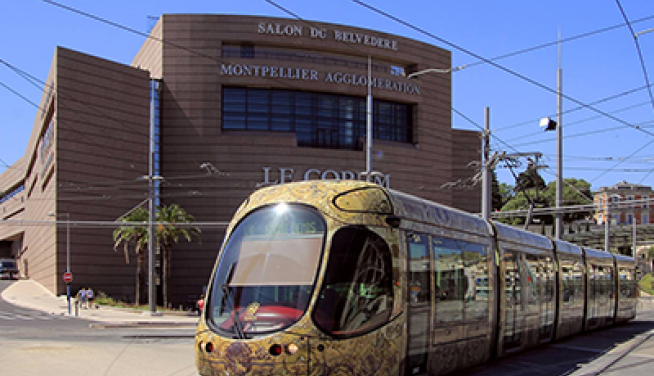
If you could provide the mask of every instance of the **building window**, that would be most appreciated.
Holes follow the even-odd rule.
[[[255,49],[253,44],[242,44],[240,48],[240,57],[243,58],[249,58],[251,59],[255,57]]]
[[[20,185],[11,190],[6,192],[7,193],[1,192],[0,193],[0,204],[5,202],[7,201],[24,190],[25,187],[24,184],[20,184]]]
[[[227,130],[239,130],[292,132],[296,134],[299,146],[339,149],[362,150],[366,132],[366,98],[328,94],[283,90],[225,87],[223,93],[222,129]],[[375,100],[373,104],[373,138],[383,140],[412,143],[411,105],[385,101]]]
[[[649,215],[647,214],[643,214],[642,216],[642,220],[641,224],[649,224]]]
[[[627,217],[627,224],[632,224],[633,222],[633,216],[630,214],[628,214]]]

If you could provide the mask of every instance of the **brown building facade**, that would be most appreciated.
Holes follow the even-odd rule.
[[[114,251],[111,222],[144,202],[148,195],[147,184],[149,148],[152,143],[155,175],[163,177],[156,189],[159,204],[179,204],[199,222],[203,241],[177,244],[173,250],[171,290],[173,303],[183,303],[199,293],[208,280],[224,232],[220,222],[228,221],[238,206],[252,191],[264,185],[309,179],[360,179],[366,168],[365,145],[368,85],[373,97],[373,140],[372,165],[377,183],[471,212],[479,212],[481,188],[470,185],[481,144],[478,133],[451,129],[451,78],[449,74],[425,74],[409,80],[404,75],[429,68],[450,68],[450,52],[418,41],[374,31],[339,25],[286,19],[219,15],[163,15],[129,66],[58,47],[56,52],[25,156],[0,176],[0,232],[0,250],[18,259],[22,273],[61,295],[66,289],[60,277],[66,268],[66,249],[70,247],[73,290],[87,285],[116,297],[134,299],[134,256],[128,265],[122,248]]]

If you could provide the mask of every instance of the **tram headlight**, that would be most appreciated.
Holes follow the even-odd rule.
[[[288,354],[293,355],[297,353],[299,349],[299,348],[296,344],[292,343],[286,346],[286,350]]]

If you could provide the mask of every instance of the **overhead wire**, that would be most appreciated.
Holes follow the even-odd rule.
[[[637,92],[648,88],[648,86],[647,85],[632,89],[607,97],[600,99],[590,103],[590,105],[595,105],[606,102],[633,94]],[[534,124],[540,120],[539,118],[501,127],[493,130],[500,132],[506,130],[515,128],[526,125]],[[561,114],[566,115],[575,112],[584,108],[583,106],[579,106],[566,110],[562,111]],[[557,114],[550,114],[549,117],[553,117]],[[596,115],[596,117],[602,117],[602,115]],[[570,125],[570,123],[566,123],[566,127]],[[649,100],[646,104],[650,104]]]
[[[370,10],[431,38],[451,47],[461,52],[474,57],[506,73],[522,80],[553,94],[559,94],[557,90],[549,87],[535,80],[502,65],[496,63],[482,56],[425,30],[378,8],[372,6],[360,0],[349,0]],[[654,136],[654,132],[649,131],[641,128],[594,107],[568,95],[561,93],[561,97],[565,99],[604,116],[608,118],[637,130],[650,136]]]
[[[624,27],[627,23],[621,23],[592,31],[554,41],[512,52],[487,59],[490,61],[495,61],[515,56],[545,48],[550,47],[580,39],[592,36]],[[638,23],[654,19],[654,15],[650,15],[630,22],[633,24]],[[487,64],[483,59],[472,63],[465,64],[466,68],[468,68],[480,65]]]
[[[620,2],[620,0],[616,0],[616,3],[628,27],[634,42],[638,55],[640,62],[641,67],[648,91],[649,96],[652,106],[654,111],[654,97],[652,93],[650,85],[646,67],[643,56],[637,36]]]

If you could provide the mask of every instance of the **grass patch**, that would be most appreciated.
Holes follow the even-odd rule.
[[[103,291],[99,291],[96,297],[93,302],[94,304],[106,306],[145,311],[149,310],[149,305],[147,304],[137,305],[117,300],[109,296],[105,293]],[[172,312],[180,312],[178,310],[157,306],[157,311]]]
[[[641,290],[648,293],[652,295],[654,295],[654,289],[652,285],[652,283],[654,279],[651,274],[646,274],[639,282],[639,286]]]

